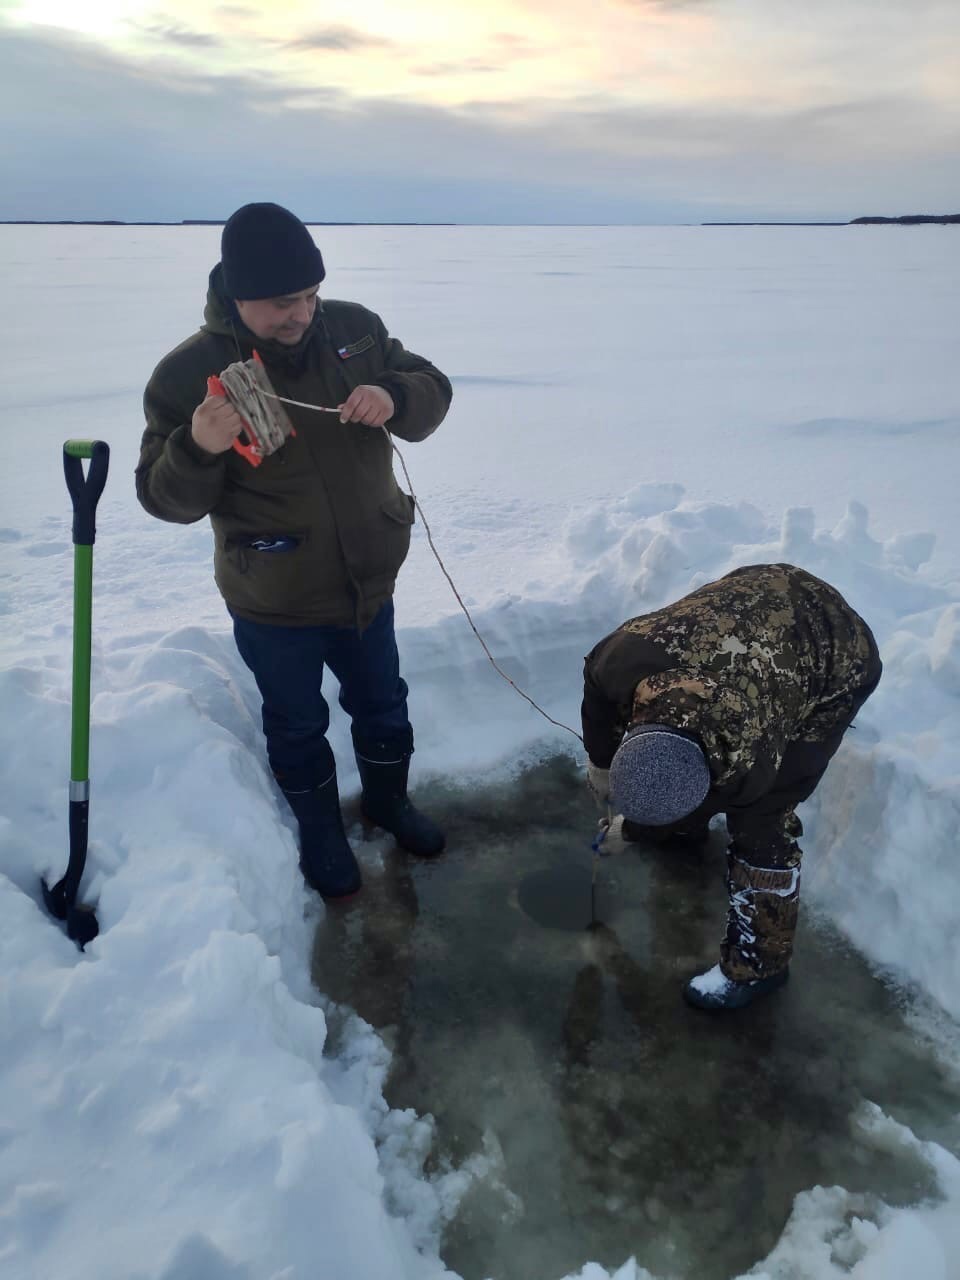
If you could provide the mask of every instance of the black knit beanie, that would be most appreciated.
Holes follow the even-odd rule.
[[[285,296],[310,288],[325,279],[325,271],[321,255],[308,229],[294,214],[274,203],[250,203],[235,211],[224,226],[221,241],[221,258],[224,289],[229,298],[243,301]]]

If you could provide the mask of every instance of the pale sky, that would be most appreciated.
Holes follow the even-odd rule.
[[[0,0],[0,218],[172,220],[222,217],[248,199],[277,199],[310,220],[514,222],[681,222],[717,219],[848,219],[865,213],[960,212],[960,0],[452,0],[217,3],[205,0]]]

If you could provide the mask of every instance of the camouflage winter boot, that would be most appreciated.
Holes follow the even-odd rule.
[[[754,866],[739,857],[732,846],[728,854],[727,886],[730,900],[725,937],[722,943],[720,965],[690,981],[683,992],[688,1003],[703,1009],[733,1009],[743,1007],[787,982],[799,905],[800,849],[794,842],[786,860],[794,864],[775,868]]]

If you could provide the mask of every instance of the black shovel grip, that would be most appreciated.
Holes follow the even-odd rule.
[[[64,474],[73,505],[73,541],[75,545],[92,546],[95,540],[95,519],[96,507],[106,481],[109,462],[109,445],[102,441],[69,440],[63,446]],[[82,465],[82,459],[90,459],[90,466],[85,476]]]

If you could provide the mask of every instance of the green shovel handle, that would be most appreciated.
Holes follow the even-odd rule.
[[[89,759],[89,721],[92,612],[92,549],[95,538],[95,519],[96,507],[106,481],[109,462],[109,446],[103,441],[68,440],[63,447],[64,475],[73,504],[74,580],[74,609],[71,782],[88,781]],[[84,474],[82,462],[85,458],[90,460],[88,471]]]
[[[103,441],[68,440],[63,446],[65,478],[74,508],[73,539],[75,545],[92,545],[95,540],[95,511],[106,481],[109,462],[109,446]],[[90,466],[85,476],[82,465],[82,459],[90,459]]]

